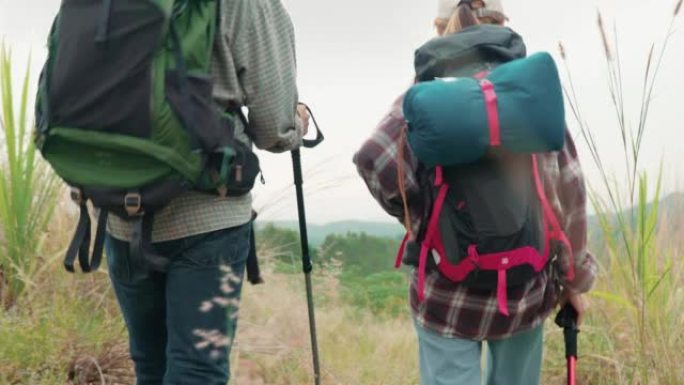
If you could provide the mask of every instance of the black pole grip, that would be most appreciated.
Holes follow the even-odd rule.
[[[556,317],[555,322],[558,326],[564,329],[564,334],[566,357],[568,358],[573,357],[578,358],[578,347],[577,338],[579,331],[577,324],[578,318],[578,314],[575,308],[568,302],[559,312]]]

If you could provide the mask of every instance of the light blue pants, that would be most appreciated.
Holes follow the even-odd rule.
[[[543,326],[519,334],[507,339],[487,342],[485,349],[486,353],[483,363],[483,342],[452,338],[446,338],[416,325],[419,344],[420,376],[422,385],[539,385],[543,350]]]

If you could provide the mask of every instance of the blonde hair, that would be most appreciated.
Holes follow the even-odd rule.
[[[440,18],[435,19],[434,24],[440,35],[455,33],[472,26],[485,23],[488,24],[503,24],[506,19],[502,17],[486,16],[479,19],[470,4],[464,3],[456,8],[449,20]]]
[[[459,32],[464,29],[472,26],[480,24],[478,19],[469,4],[463,4],[457,7],[448,23],[444,33],[449,34]]]

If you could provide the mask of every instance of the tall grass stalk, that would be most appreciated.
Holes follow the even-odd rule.
[[[6,310],[13,306],[19,296],[31,282],[34,273],[39,266],[41,247],[47,225],[51,218],[57,202],[58,180],[38,158],[31,140],[31,130],[28,123],[29,65],[27,68],[19,94],[14,93],[12,81],[12,62],[10,49],[3,44],[0,47],[0,284],[0,306]],[[19,105],[17,110],[16,101]]]
[[[676,258],[682,251],[670,246],[670,240],[657,236],[666,230],[660,218],[660,206],[662,166],[657,179],[654,183],[641,168],[640,162],[656,81],[682,6],[682,0],[678,0],[665,39],[658,45],[653,43],[647,55],[640,96],[640,109],[637,121],[630,123],[627,113],[617,30],[612,41],[599,12],[597,22],[607,64],[608,88],[617,120],[617,126],[625,161],[626,190],[605,166],[597,140],[582,113],[569,68],[566,48],[560,45],[561,56],[565,62],[569,85],[565,89],[566,96],[582,135],[601,177],[601,189],[593,188],[590,197],[596,212],[605,240],[605,277],[610,277],[611,282],[600,286],[606,289],[593,294],[598,300],[617,306],[628,326],[628,337],[622,352],[614,352],[621,361],[618,377],[628,379],[628,383],[651,384],[679,384],[684,378],[684,371],[672,358],[682,347],[682,339],[677,337],[684,328],[684,321],[680,315],[684,301],[681,294],[680,258]],[[600,321],[610,325],[620,321],[611,312],[598,312],[606,317]],[[612,340],[622,340],[624,336],[612,335]],[[618,328],[608,328],[608,335]]]

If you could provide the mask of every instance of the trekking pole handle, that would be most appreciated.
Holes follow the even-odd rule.
[[[303,139],[302,144],[303,147],[308,149],[313,148],[317,146],[324,141],[325,138],[309,106],[304,103],[298,103],[305,107],[309,114],[316,130],[316,138],[311,140]]]
[[[577,336],[579,332],[577,323],[578,321],[578,313],[571,303],[567,303],[559,312],[556,317],[555,322],[558,326],[564,329],[564,334],[566,353],[566,358],[577,358],[578,351],[577,344]]]

